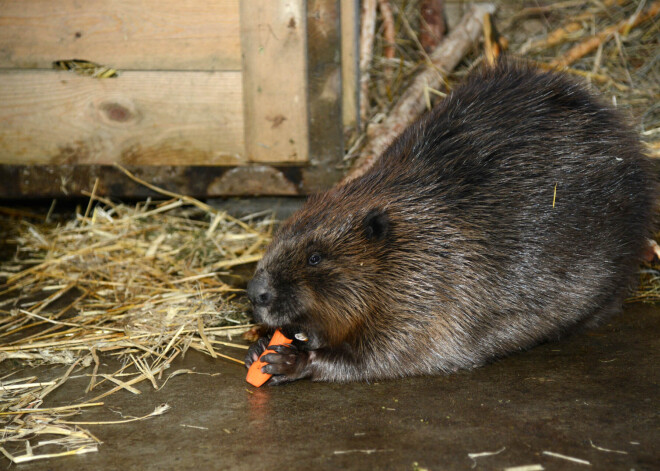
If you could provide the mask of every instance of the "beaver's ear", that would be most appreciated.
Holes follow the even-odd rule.
[[[381,209],[373,209],[364,217],[363,225],[366,237],[369,240],[381,240],[386,238],[390,229],[390,222],[387,213]]]

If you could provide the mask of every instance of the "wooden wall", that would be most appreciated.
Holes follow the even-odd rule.
[[[149,193],[133,186],[113,166],[116,162],[173,190],[205,196],[228,194],[303,194],[329,186],[339,178],[342,153],[342,125],[353,125],[353,81],[351,45],[343,44],[343,75],[339,0],[147,0],[143,1],[61,0],[0,0],[0,182],[0,197],[73,195],[90,188],[96,178],[101,178],[101,193],[136,196]],[[116,78],[96,78],[53,69],[53,61],[74,59],[91,61],[119,71]],[[350,2],[344,1],[343,25],[357,20]],[[345,27],[346,40],[355,42],[354,28]]]

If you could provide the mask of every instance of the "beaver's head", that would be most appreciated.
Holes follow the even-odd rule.
[[[352,208],[326,194],[310,199],[306,205],[280,228],[259,264],[247,290],[248,296],[253,304],[255,320],[270,327],[281,327],[290,332],[302,332],[310,338],[310,346],[336,345],[356,334],[371,321],[369,314],[387,295],[385,285],[379,281],[386,266],[394,229],[386,210],[382,208]]]

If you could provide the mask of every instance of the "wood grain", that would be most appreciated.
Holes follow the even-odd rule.
[[[248,161],[269,162],[300,162],[308,160],[308,112],[306,58],[306,18],[305,0],[252,0],[240,2],[241,32],[243,48],[243,78],[246,152]]]
[[[160,71],[126,72],[117,78],[100,80],[76,75],[70,71],[0,71],[0,163],[23,164],[111,164],[118,162],[129,165],[237,165],[245,163],[244,152],[242,106],[242,81],[240,72],[206,72]]]
[[[124,70],[239,70],[241,65],[239,14],[239,0],[215,0],[193,1],[167,0],[112,0],[0,0],[0,68],[50,68],[54,60],[83,59]]]

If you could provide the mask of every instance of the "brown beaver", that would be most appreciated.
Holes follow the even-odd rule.
[[[508,353],[526,349],[576,327],[591,326],[619,310],[632,281],[650,229],[655,193],[653,177],[634,133],[621,116],[564,75],[505,62],[473,73],[435,109],[404,131],[364,176],[310,198],[302,208],[281,226],[247,287],[257,321],[270,328],[280,326],[289,337],[301,332],[309,341],[277,347],[263,359],[269,363],[261,371],[273,374],[271,385],[308,377],[320,381],[372,380],[420,374],[433,374],[477,366]],[[266,347],[267,337],[252,345],[245,360],[248,367]]]

